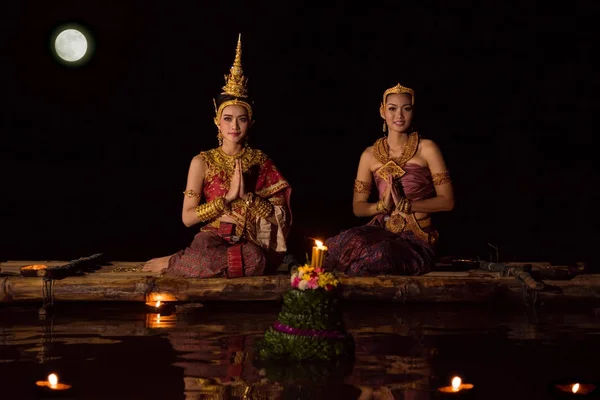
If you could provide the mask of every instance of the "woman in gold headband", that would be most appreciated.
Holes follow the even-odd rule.
[[[151,260],[143,267],[145,271],[164,272],[168,275],[196,278],[256,276],[270,272],[269,267],[276,268],[281,262],[286,251],[286,240],[292,220],[289,204],[291,188],[270,159],[262,151],[248,147],[248,132],[253,122],[252,107],[247,92],[247,80],[244,76],[241,63],[241,37],[237,45],[235,60],[222,92],[215,101],[215,116],[214,121],[218,128],[219,147],[199,154],[192,159],[183,201],[182,220],[187,227],[204,224],[189,247],[171,256]]]
[[[439,235],[432,224],[430,213],[452,210],[454,205],[453,190],[450,177],[440,149],[433,141],[421,138],[412,127],[414,100],[414,90],[398,84],[384,92],[379,114],[384,120],[383,128],[384,136],[366,149],[361,156],[354,186],[353,211],[356,216],[373,218],[365,225],[349,229],[327,240],[328,253],[323,265],[327,269],[340,271],[353,276],[364,276],[380,274],[418,275],[430,271],[435,264],[435,245]],[[377,189],[378,201],[372,203],[368,201],[374,185]]]

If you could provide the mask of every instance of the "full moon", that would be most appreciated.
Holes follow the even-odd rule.
[[[64,60],[68,62],[74,62],[79,60],[86,54],[88,47],[88,43],[84,35],[79,31],[75,29],[66,29],[56,36],[55,47],[57,55]]]

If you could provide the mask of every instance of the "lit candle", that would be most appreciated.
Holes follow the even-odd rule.
[[[316,246],[313,246],[312,250],[311,267],[320,268],[322,268],[325,256],[328,249],[327,246],[323,246],[323,242],[316,240],[315,241]]]
[[[159,300],[155,301],[150,301],[146,303],[146,306],[149,312],[157,313],[161,312],[160,308],[163,303]]]
[[[447,395],[460,396],[470,394],[470,390],[474,387],[472,384],[462,383],[462,379],[456,375],[451,382],[451,386],[447,386],[439,388],[438,387],[438,391]]]
[[[46,381],[37,381],[36,384],[37,386],[45,388],[48,388],[53,391],[64,391],[69,389],[73,386],[67,384],[61,383],[59,382],[57,374],[53,373],[51,373],[48,377]]]
[[[561,397],[566,398],[575,398],[584,397],[590,394],[595,391],[596,387],[595,385],[587,383],[573,382],[574,383],[556,384],[554,387],[561,392]]]

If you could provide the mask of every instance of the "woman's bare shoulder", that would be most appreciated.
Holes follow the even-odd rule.
[[[421,150],[428,151],[439,151],[439,147],[438,146],[433,140],[429,139],[421,139],[419,143],[419,146]]]
[[[202,152],[196,155],[191,159],[190,166],[191,169],[205,169],[207,164],[207,157],[206,152]]]
[[[374,158],[374,147],[372,144],[364,149],[361,155],[361,159],[370,160]]]

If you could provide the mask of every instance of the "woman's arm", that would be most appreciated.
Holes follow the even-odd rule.
[[[182,210],[182,220],[185,226],[190,227],[199,223],[202,222],[196,213],[196,209],[200,204],[205,173],[207,169],[205,161],[202,156],[198,155],[192,159],[189,168],[185,195],[184,198]]]
[[[368,199],[372,189],[373,183],[373,179],[371,171],[371,166],[375,161],[371,146],[362,153],[359,163],[357,174],[354,185],[353,206],[353,211],[356,217],[370,217],[389,210],[393,207],[393,201],[389,186],[384,197],[385,201],[379,201],[375,203],[369,203]]]
[[[421,150],[424,158],[428,164],[433,180],[436,193],[435,197],[429,199],[419,200],[411,202],[411,212],[420,212],[427,213],[443,211],[451,211],[454,207],[454,198],[453,189],[447,168],[441,152],[438,146],[432,140],[423,140]]]

